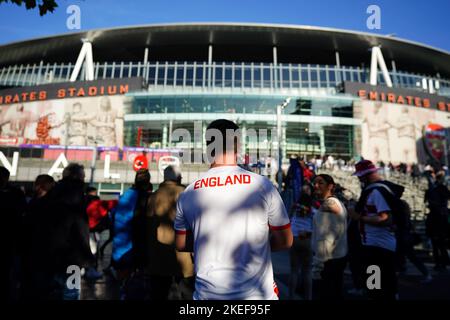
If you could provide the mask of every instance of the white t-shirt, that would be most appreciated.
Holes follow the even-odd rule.
[[[335,197],[331,197],[326,200],[329,201],[334,205],[338,205],[340,209],[338,213],[331,212],[327,205],[323,203],[313,218],[312,246],[312,250],[314,254],[313,258],[312,269],[313,275],[319,275],[324,268],[324,264],[327,260],[342,258],[346,256],[348,252],[347,237],[347,211],[344,205]]]
[[[362,243],[363,245],[380,247],[392,251],[396,251],[396,240],[394,232],[390,226],[375,226],[364,223],[361,220],[360,224]],[[391,209],[385,200],[382,195],[378,190],[374,189],[368,196],[364,209],[363,215],[368,216],[374,216],[378,215],[383,212],[390,212]]]
[[[194,239],[194,261],[196,277],[194,300],[206,299],[278,299],[276,285],[274,281],[269,240],[269,228],[281,229],[290,227],[289,219],[280,195],[267,178],[242,169],[237,166],[222,166],[211,169],[203,176],[188,186],[178,199],[176,220],[174,226],[177,233],[192,232]]]

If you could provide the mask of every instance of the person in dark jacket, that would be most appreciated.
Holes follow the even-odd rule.
[[[56,183],[50,175],[42,174],[35,179],[34,186],[34,194],[28,205],[23,221],[22,250],[22,275],[21,298],[25,300],[37,300],[46,299],[51,291],[52,277],[50,261],[50,254],[47,250],[47,246],[49,239],[49,193]]]
[[[89,242],[89,229],[84,192],[84,181],[85,175],[83,166],[78,164],[72,163],[67,166],[63,172],[63,177],[49,193],[49,206],[50,216],[49,227],[51,231],[48,245],[50,252],[51,271],[53,272],[53,277],[55,289],[51,298],[57,299],[72,300],[79,299],[80,289],[78,285],[67,287],[67,279],[73,275],[70,270],[78,270],[95,266],[95,259],[90,249]]]
[[[173,226],[176,214],[176,202],[179,196],[185,189],[181,184],[181,174],[177,167],[169,166],[164,171],[164,181],[159,188],[148,200],[146,220],[147,220],[147,226],[145,236],[145,243],[146,247],[145,251],[147,256],[145,268],[145,272],[150,281],[149,300],[156,300],[179,299],[186,300],[192,300],[194,288],[194,267],[191,253],[185,252],[178,252],[175,248],[175,231]],[[171,288],[177,288],[172,291]]]
[[[450,198],[450,192],[445,184],[445,171],[439,171],[436,175],[436,182],[425,192],[425,200],[428,204],[429,212],[426,222],[426,230],[427,234],[431,239],[433,250],[433,255],[435,262],[435,269],[440,270],[445,270],[446,266],[450,264],[450,260],[448,254],[446,246],[446,239],[448,227],[448,202]]]
[[[26,207],[26,202],[24,193],[18,188],[11,186],[9,183],[10,172],[4,167],[0,167],[0,207],[3,229],[0,233],[0,242],[2,245],[2,261],[0,264],[0,300],[5,301],[17,300],[18,292],[13,288],[17,288],[17,265],[19,254],[19,244],[21,224],[21,220]]]

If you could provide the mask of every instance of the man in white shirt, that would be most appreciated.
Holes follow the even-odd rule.
[[[235,136],[238,126],[229,120],[215,120],[208,126],[207,131],[217,133],[207,143],[209,148],[213,142],[224,148],[214,148],[212,154],[213,160],[209,171],[186,188],[178,200],[175,224],[176,236],[176,248],[180,251],[193,251],[196,277],[194,299],[222,299],[226,300],[243,299],[278,299],[278,290],[274,281],[271,257],[271,252],[290,248],[293,240],[289,219],[279,193],[267,178],[245,170],[237,166],[237,156],[238,144]]]

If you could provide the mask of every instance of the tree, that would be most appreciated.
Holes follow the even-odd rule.
[[[23,5],[24,3],[27,10],[36,8],[36,6],[38,6],[40,15],[41,16],[45,15],[48,11],[53,12],[56,7],[58,7],[57,3],[53,0],[0,0],[0,4],[5,3],[3,2],[9,3],[7,2],[13,3],[19,6]]]

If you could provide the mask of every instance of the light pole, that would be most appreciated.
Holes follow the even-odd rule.
[[[97,141],[94,141],[95,145],[93,148],[93,154],[91,162],[91,172],[90,181],[89,185],[92,186],[94,185],[94,176],[96,163],[97,157]]]
[[[282,141],[282,127],[281,120],[282,110],[290,103],[291,97],[287,97],[282,104],[278,105],[277,106],[277,129],[278,151],[278,189],[281,194],[282,188],[282,181],[283,177],[282,172],[282,149],[281,145]]]
[[[444,163],[447,168],[446,173],[447,175],[449,171],[448,155],[448,151],[447,136],[444,136],[443,142],[444,146]]]

